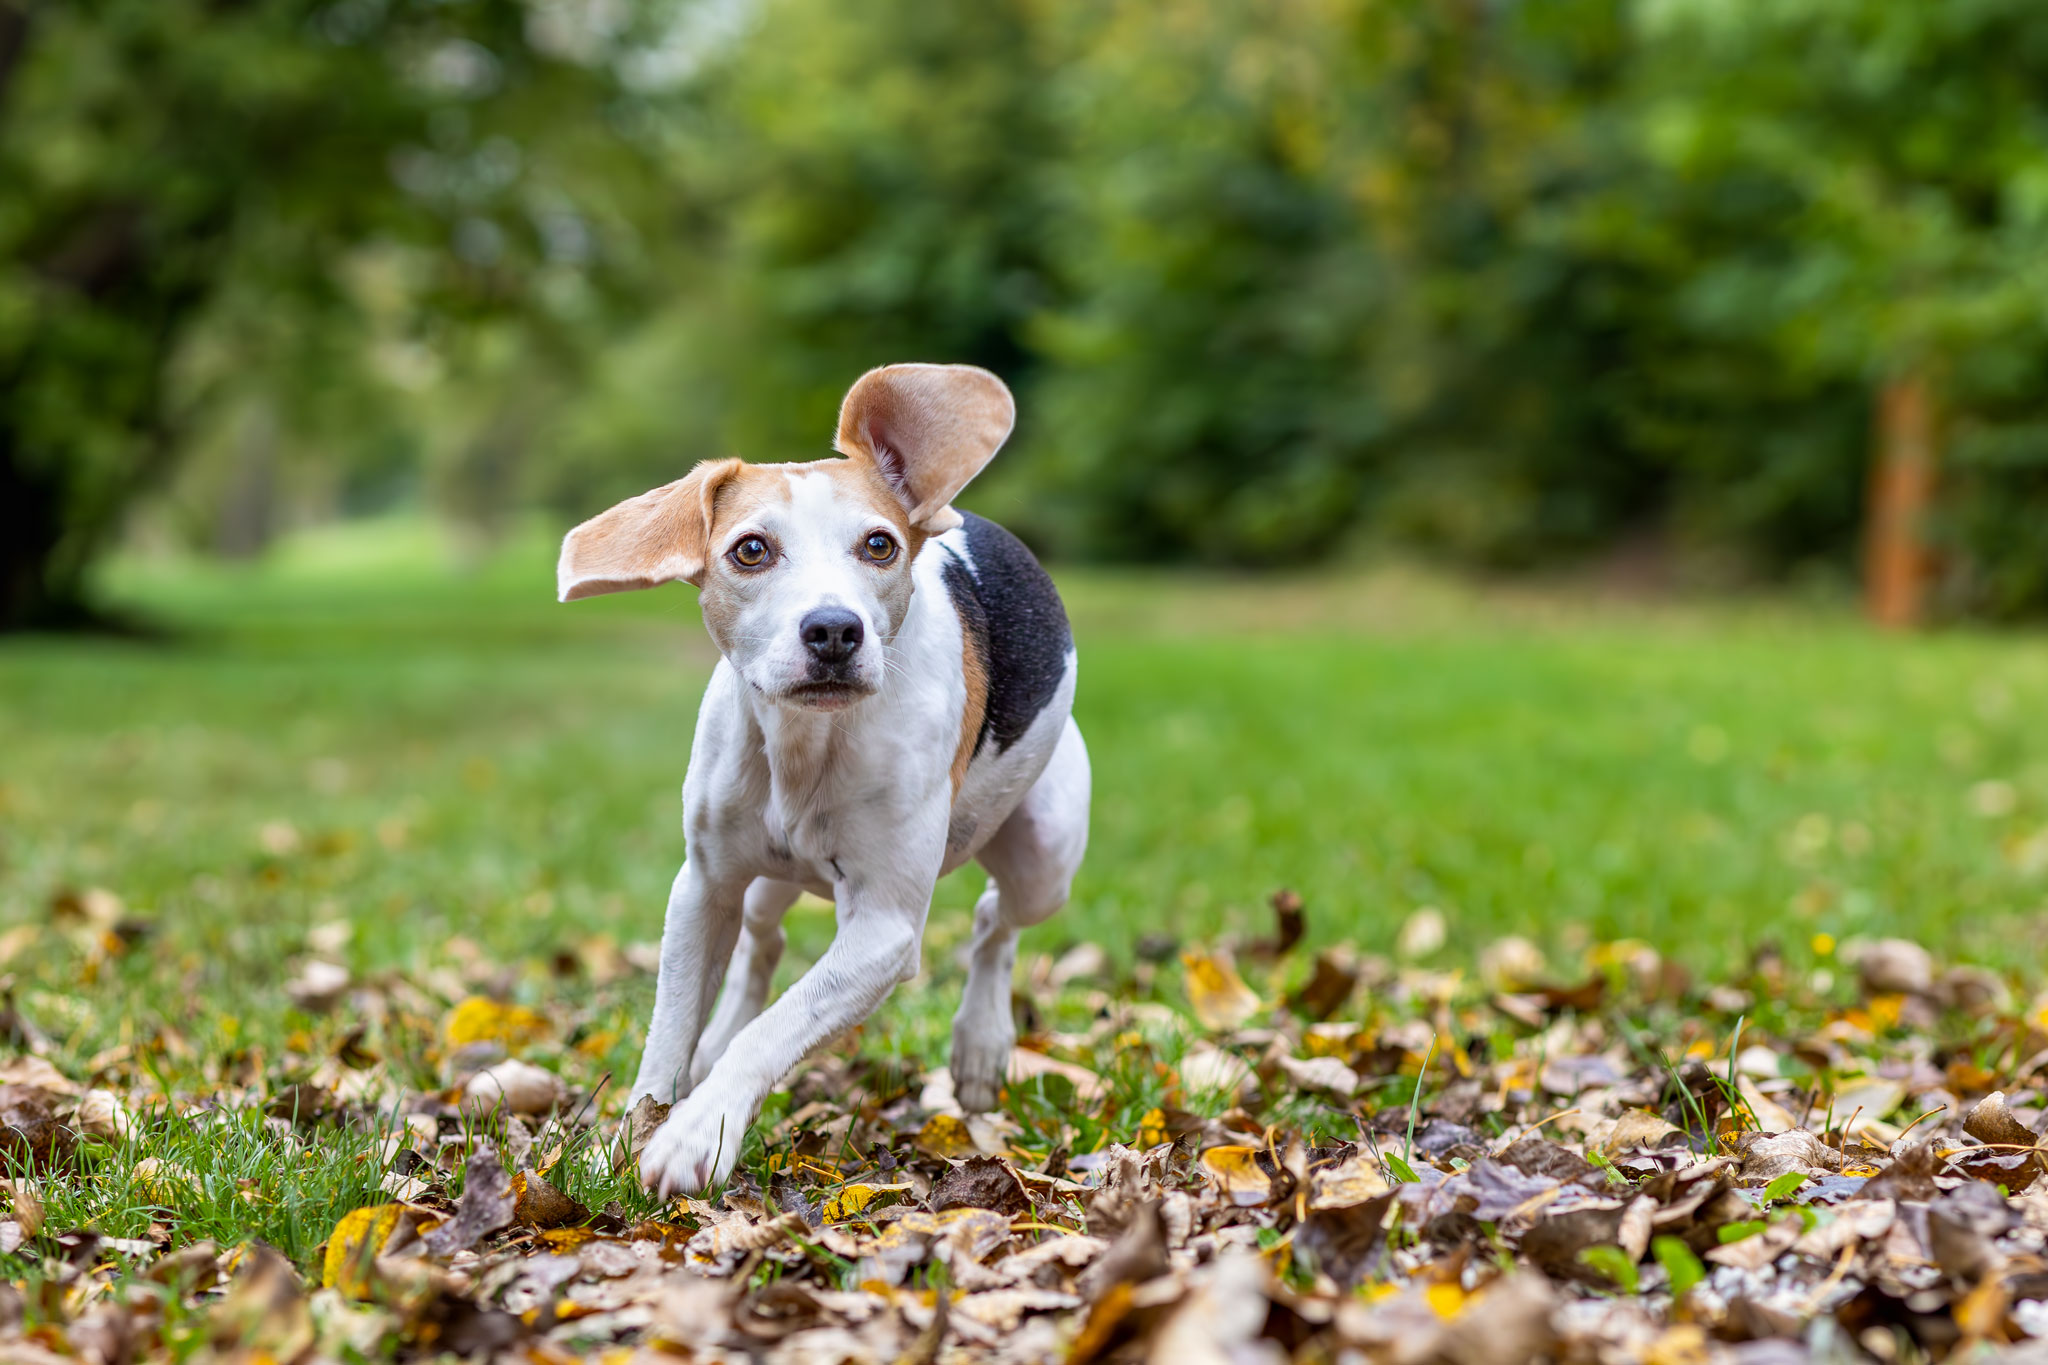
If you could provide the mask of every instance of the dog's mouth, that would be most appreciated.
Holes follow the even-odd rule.
[[[817,680],[793,684],[784,694],[784,699],[807,709],[826,711],[844,709],[872,694],[873,688],[846,680]]]

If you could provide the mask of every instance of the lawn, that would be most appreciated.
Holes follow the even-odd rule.
[[[1842,610],[1765,605],[1662,608],[1549,594],[1475,591],[1405,574],[1265,581],[1072,571],[1062,576],[1083,657],[1077,712],[1095,759],[1093,844],[1072,905],[1033,938],[1041,950],[1090,939],[1121,955],[1144,933],[1188,940],[1263,924],[1268,893],[1289,885],[1307,898],[1312,935],[1387,951],[1410,911],[1438,906],[1452,930],[1446,953],[1514,931],[1554,948],[1635,936],[1703,968],[1730,962],[1765,937],[1799,953],[1814,934],[1902,933],[1992,964],[2031,965],[2048,853],[2048,644],[2030,635],[1877,636]],[[106,886],[159,925],[158,952],[198,953],[206,971],[259,990],[285,949],[316,922],[352,920],[357,966],[408,963],[459,935],[509,961],[591,934],[651,939],[681,848],[677,796],[698,694],[712,660],[686,587],[559,606],[550,597],[549,547],[536,541],[456,575],[417,528],[377,527],[295,545],[270,569],[123,567],[122,595],[183,633],[171,643],[41,640],[0,643],[0,806],[6,834],[0,917],[37,921],[58,887]],[[954,941],[976,887],[967,871],[939,890],[933,947]],[[822,911],[797,942],[814,950],[830,932]]]
[[[2036,971],[2048,850],[2048,648],[2028,634],[1876,635],[1833,605],[1605,602],[1574,591],[1474,588],[1401,571],[1269,581],[1076,570],[1062,574],[1083,657],[1078,713],[1096,768],[1094,840],[1071,907],[1027,939],[1025,959],[1098,942],[1114,959],[1270,931],[1269,894],[1290,886],[1305,899],[1309,948],[1341,941],[1389,954],[1413,913],[1434,906],[1450,930],[1424,966],[1471,967],[1480,946],[1510,933],[1533,939],[1571,979],[1589,946],[1639,938],[1708,978],[1770,942],[1802,972],[1855,936],[1908,935],[1954,960]],[[468,991],[570,1010],[553,1053],[581,1075],[630,1072],[652,980],[634,969],[682,852],[677,804],[697,695],[712,661],[687,588],[556,606],[549,543],[535,536],[459,574],[419,526],[354,527],[293,542],[261,569],[129,562],[111,580],[121,598],[176,630],[167,641],[17,640],[0,644],[0,953],[16,1042],[35,1029],[69,1075],[177,1095],[242,1086],[259,1095],[356,1038],[413,1078],[434,1076],[434,1013]],[[211,1194],[181,1210],[183,1236],[263,1236],[306,1266],[339,1213],[375,1196],[381,1176],[369,1136],[335,1135],[306,1150],[274,1142],[258,1120],[152,1127],[152,1153],[197,1171]],[[963,872],[939,888],[920,981],[899,991],[861,1046],[911,1072],[942,1059],[975,877]],[[52,1216],[134,1237],[164,1217],[130,1146],[51,1190]],[[284,989],[309,953],[342,961],[360,982],[405,981],[366,1022],[301,1012]],[[829,940],[830,909],[806,903],[792,917],[790,977]],[[619,1172],[582,1190],[592,1203],[637,1197]],[[1174,966],[1126,987],[1180,999]]]

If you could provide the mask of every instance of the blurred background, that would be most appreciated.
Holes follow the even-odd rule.
[[[480,554],[532,509],[561,524],[717,455],[805,459],[824,449],[838,395],[870,365],[908,358],[978,362],[1006,376],[1022,400],[1016,442],[972,497],[1055,559],[1291,568],[1390,548],[1490,570],[1601,563],[1683,585],[1854,584],[1868,561],[1891,616],[2034,614],[2048,601],[2048,16],[2026,0],[1906,6],[1881,0],[1004,0],[968,5],[757,0],[0,0],[0,628],[76,624],[95,610],[93,566],[125,545],[251,558],[294,528],[404,509],[431,513]]]
[[[549,566],[563,528],[712,456],[807,460],[826,451],[840,394],[867,367],[910,359],[984,364],[1018,392],[1015,440],[963,501],[1008,523],[1056,566],[1083,641],[1082,721],[1097,751],[1096,844],[1072,914],[1040,932],[1041,947],[1260,923],[1276,886],[1307,895],[1313,933],[1387,947],[1417,913],[1438,915],[1435,953],[1514,930],[1555,949],[1624,935],[1734,958],[1764,936],[1820,961],[1842,937],[1892,931],[2031,962],[2048,872],[2048,655],[2024,622],[2048,609],[2048,11],[2035,0],[729,0],[0,0],[0,634],[0,912],[38,917],[63,889],[99,886],[161,919],[205,973],[276,961],[314,925],[363,916],[366,963],[471,933],[512,954],[575,935],[649,939],[680,848],[674,801],[707,652],[686,588],[556,607]],[[934,935],[960,930],[973,887],[947,886]]]

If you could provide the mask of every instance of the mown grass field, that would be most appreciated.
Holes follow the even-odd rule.
[[[1121,961],[1146,934],[1190,944],[1269,930],[1268,894],[1287,885],[1306,898],[1310,946],[1344,939],[1386,953],[1411,912],[1437,906],[1451,930],[1431,965],[1469,965],[1481,945],[1512,932],[1542,944],[1570,977],[1586,944],[1638,937],[1708,976],[1773,941],[1795,966],[1823,966],[1830,939],[1901,933],[1951,958],[2034,972],[2047,929],[2048,642],[2027,634],[1879,637],[1839,608],[1777,604],[1655,606],[1536,591],[1481,591],[1396,572],[1278,582],[1073,571],[1062,576],[1083,654],[1079,715],[1095,759],[1094,842],[1072,906],[1027,939],[1027,956],[1095,940]],[[385,525],[302,540],[259,569],[126,564],[114,578],[122,599],[178,629],[168,642],[39,639],[0,643],[0,931],[13,1007],[81,1078],[96,1057],[155,1072],[168,1092],[233,1060],[325,1047],[282,989],[313,941],[359,975],[466,973],[520,999],[559,999],[610,946],[652,940],[681,848],[677,804],[698,692],[712,661],[687,588],[559,606],[551,600],[551,545],[537,537],[463,574],[418,529]],[[371,1197],[379,1174],[339,1137],[309,1163],[243,1128],[160,1130],[181,1161],[221,1177],[187,1234],[265,1236],[304,1261],[340,1212]],[[862,1046],[920,1066],[942,1060],[975,878],[963,872],[940,888],[926,945],[927,977],[899,991]],[[630,1075],[651,978],[628,974],[581,1029],[586,1066]],[[110,890],[148,932],[119,952],[53,917],[53,898],[89,887]],[[64,1214],[131,1236],[153,1201],[87,1175],[56,1192]],[[830,938],[829,910],[796,911],[787,980]]]

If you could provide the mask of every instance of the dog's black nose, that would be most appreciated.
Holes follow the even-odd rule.
[[[819,662],[842,663],[851,658],[862,642],[864,633],[860,618],[851,610],[834,607],[816,609],[806,614],[799,623],[801,640]]]

